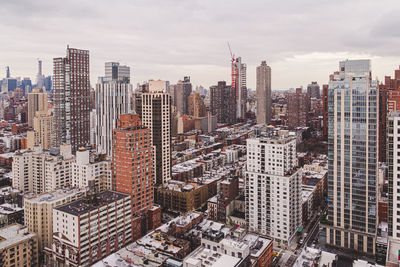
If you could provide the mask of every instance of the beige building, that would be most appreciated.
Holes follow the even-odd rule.
[[[43,93],[40,89],[37,88],[32,90],[32,92],[28,94],[28,125],[32,127],[33,125],[33,121],[36,114],[36,112],[41,111],[47,112],[48,107],[47,98],[47,93]]]
[[[49,151],[44,151],[39,147],[22,152],[15,153],[12,165],[12,182],[14,187],[24,192],[31,192],[38,194],[45,192],[49,192],[59,188],[64,188],[71,185],[72,165],[75,160],[71,152],[71,145],[63,145],[59,148],[54,148]]]
[[[261,65],[257,67],[256,71],[257,85],[256,83],[257,105],[257,124],[269,124],[271,121],[271,113],[272,109],[271,108],[272,104],[271,91],[271,67],[266,64],[266,61],[262,61]]]
[[[38,240],[36,234],[29,233],[27,228],[18,224],[14,224],[0,229],[0,265],[5,267],[18,266],[38,266]]]
[[[53,192],[36,195],[28,196],[24,198],[25,220],[25,224],[30,232],[38,234],[38,248],[41,253],[45,247],[51,247],[53,232],[53,208],[76,200],[84,195],[86,191],[85,189],[71,188],[73,189],[59,189]]]
[[[27,131],[27,148],[31,148],[35,146],[40,146],[46,150],[52,147],[53,143],[54,123],[53,116],[48,114],[44,111],[38,111],[33,119],[33,131]]]

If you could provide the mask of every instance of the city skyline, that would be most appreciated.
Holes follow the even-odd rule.
[[[372,59],[373,72],[381,82],[385,75],[397,66],[392,63],[400,61],[400,54],[396,49],[400,41],[395,30],[396,20],[396,8],[377,13],[373,1],[357,1],[336,3],[308,1],[300,3],[294,2],[288,4],[256,1],[249,5],[240,2],[229,5],[220,3],[165,1],[156,6],[139,1],[134,3],[122,1],[112,7],[101,1],[92,6],[91,2],[74,5],[75,1],[69,1],[60,8],[56,3],[43,1],[31,3],[22,0],[4,3],[1,13],[3,19],[0,29],[9,41],[0,44],[0,77],[5,76],[5,67],[10,66],[11,76],[35,78],[37,73],[37,58],[43,59],[43,74],[52,75],[52,58],[64,53],[66,45],[88,49],[91,53],[91,81],[92,87],[102,74],[104,61],[118,61],[132,68],[132,85],[151,79],[164,79],[174,83],[184,76],[191,76],[193,85],[202,85],[207,88],[220,80],[230,81],[230,56],[226,42],[230,42],[233,52],[247,64],[248,88],[255,89],[256,66],[264,59],[274,70],[272,89],[295,88],[315,80],[320,84],[328,83],[326,75],[334,70],[338,61],[348,59]],[[242,20],[230,19],[229,14],[242,14]],[[393,6],[394,1],[384,1],[381,5]],[[272,10],[262,13],[269,4]],[[149,14],[157,14],[150,21]],[[293,79],[286,79],[288,72]],[[68,30],[76,25],[73,32]],[[341,13],[338,20],[338,9]]]

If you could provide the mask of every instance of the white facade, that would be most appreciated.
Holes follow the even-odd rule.
[[[109,83],[97,84],[95,94],[96,102],[96,112],[95,116],[97,117],[96,124],[96,147],[98,153],[105,154],[110,157],[112,156],[112,141],[113,131],[116,127],[117,121],[121,114],[126,114],[131,112],[130,106],[133,88],[131,84],[116,82],[107,82]]]
[[[111,162],[108,160],[100,160],[90,161],[90,152],[87,150],[78,150],[76,153],[76,161],[72,165],[72,181],[71,185],[74,187],[85,188],[89,186],[88,182],[90,178],[94,178],[96,187],[100,190],[104,190],[111,189]]]
[[[298,229],[301,225],[302,217],[302,199],[301,188],[302,174],[301,170],[297,169],[296,146],[296,140],[292,137],[287,136],[286,134],[282,134],[276,135],[271,133],[269,137],[264,137],[247,139],[247,161],[246,184],[246,219],[248,223],[249,230],[272,237],[283,242],[289,242]]]
[[[38,194],[55,190],[55,189],[67,187],[71,184],[71,177],[72,163],[76,160],[71,154],[71,145],[64,145],[60,147],[60,151],[55,153],[44,151],[39,147],[34,148],[34,150],[28,150],[22,153],[16,153],[13,160],[12,169],[12,181],[13,187],[25,192],[31,192]]]
[[[236,83],[237,97],[236,101],[237,105],[236,110],[236,118],[244,118],[245,116],[246,111],[247,91],[246,81],[247,73],[247,65],[241,62],[241,57],[239,57],[233,62],[232,63],[232,68],[237,78]]]

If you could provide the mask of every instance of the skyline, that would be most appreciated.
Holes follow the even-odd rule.
[[[276,3],[272,1],[254,1],[250,4],[237,1],[231,4],[208,1],[189,1],[171,0],[159,2],[157,7],[145,1],[118,1],[111,6],[104,1],[88,1],[83,3],[71,0],[61,5],[52,1],[35,1],[20,0],[4,2],[0,14],[3,18],[0,29],[8,41],[0,43],[0,78],[5,77],[5,67],[10,66],[12,77],[29,77],[34,80],[37,73],[37,58],[43,59],[43,74],[53,75],[53,58],[64,55],[68,43],[71,47],[90,50],[90,67],[92,88],[97,81],[97,76],[104,76],[104,61],[118,61],[132,68],[132,85],[151,79],[163,79],[174,83],[186,76],[190,76],[193,85],[201,85],[207,88],[221,80],[230,81],[230,57],[227,43],[229,41],[235,56],[240,56],[247,65],[248,88],[255,89],[256,67],[265,59],[272,70],[272,90],[304,87],[313,80],[321,85],[328,82],[328,77],[337,67],[337,61],[348,59],[372,59],[372,75],[382,81],[385,75],[391,75],[400,63],[400,53],[396,48],[400,43],[396,25],[399,19],[395,14],[399,9],[392,0],[383,1],[381,6],[392,6],[388,10],[376,12],[375,1],[337,1],[333,3],[326,1],[311,1]]]

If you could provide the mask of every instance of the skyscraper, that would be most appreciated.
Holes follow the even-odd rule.
[[[310,98],[315,98],[319,99],[321,98],[320,93],[320,87],[316,81],[314,81],[310,83],[312,84],[308,84],[307,89],[307,93],[309,94]]]
[[[235,88],[231,86],[227,86],[225,81],[219,81],[217,86],[210,86],[210,110],[212,114],[217,116],[217,123],[228,123],[232,124],[236,122],[236,101]]]
[[[152,145],[152,138],[150,129],[142,125],[139,115],[135,114],[122,114],[118,121],[117,128],[113,130],[113,149],[112,170],[113,190],[132,195],[133,199],[133,206],[134,214],[138,215],[143,211],[150,209],[153,205],[154,159],[154,148]]]
[[[247,161],[246,184],[246,219],[250,231],[254,231],[271,237],[285,244],[289,243],[295,235],[302,222],[302,198],[301,187],[302,175],[301,168],[297,168],[296,145],[296,139],[289,135],[289,131],[270,131],[262,134],[260,137],[247,139],[247,153],[248,157]]]
[[[38,58],[38,71],[37,78],[36,83],[37,81],[36,86],[37,88],[42,89],[44,85],[44,80],[45,78],[43,74],[42,73],[42,60],[39,60]]]
[[[130,113],[131,109],[130,104],[133,90],[132,86],[129,82],[130,73],[129,72],[129,67],[119,65],[119,63],[113,62],[107,62],[105,65],[105,82],[96,84],[95,98],[96,116],[96,148],[98,153],[107,154],[110,158],[112,155],[112,142],[113,130],[117,125],[117,121],[120,115],[123,114]],[[123,67],[123,72],[121,72],[121,67]]]
[[[269,124],[271,121],[272,106],[271,89],[271,67],[266,64],[266,61],[262,61],[260,66],[257,67],[256,72],[256,78],[257,82],[256,86],[257,100],[257,123],[262,124]]]
[[[296,93],[292,93],[288,95],[288,125],[289,129],[293,129],[297,127],[306,127],[308,122],[309,115],[308,113],[310,109],[310,98],[308,93],[302,93],[302,88],[297,88]]]
[[[90,92],[89,69],[89,51],[72,48],[67,47],[67,55],[63,58],[54,58],[54,94],[53,98],[54,104],[55,126],[55,145],[59,146],[64,143],[71,144],[73,153],[81,146],[89,145],[90,139]]]
[[[27,131],[27,148],[31,148],[35,146],[40,146],[46,150],[50,149],[53,145],[54,133],[54,119],[53,115],[48,114],[44,111],[38,111],[35,115],[33,122],[33,131]]]
[[[192,93],[188,98],[188,114],[195,117],[205,117],[207,114],[207,110],[203,100],[201,97],[199,93]]]
[[[339,73],[334,75],[329,84],[329,108],[328,137],[328,215],[327,220],[324,224],[326,236],[326,243],[333,246],[357,251],[372,257],[375,252],[376,229],[377,223],[377,153],[378,149],[377,140],[378,115],[377,111],[378,105],[378,82],[371,78],[370,60],[347,60],[339,63]]]
[[[155,185],[165,185],[171,178],[171,104],[171,96],[164,91],[157,91],[159,92],[142,93],[138,99],[137,97],[136,110],[137,114],[139,114],[142,121],[143,125],[150,129],[152,138],[152,143],[155,148],[156,159],[155,162]]]
[[[128,66],[122,65],[121,66],[119,62],[106,62],[105,65],[105,73],[104,82],[118,81],[118,82],[130,84],[130,67]]]
[[[190,77],[186,76],[185,76],[183,81],[181,80],[175,85],[173,94],[172,96],[174,100],[174,103],[176,107],[178,112],[182,114],[188,114],[188,98],[192,91],[192,85],[190,81]]]
[[[236,102],[236,118],[239,119],[243,119],[245,118],[246,110],[247,92],[246,79],[246,64],[242,63],[241,61],[241,57],[237,57],[239,58],[233,58],[232,65],[232,88],[235,88]]]
[[[28,94],[28,125],[32,127],[33,127],[33,121],[36,114],[36,112],[44,112],[46,113],[48,109],[47,97],[47,93],[43,93],[40,89],[36,88],[31,92],[33,93]]]

